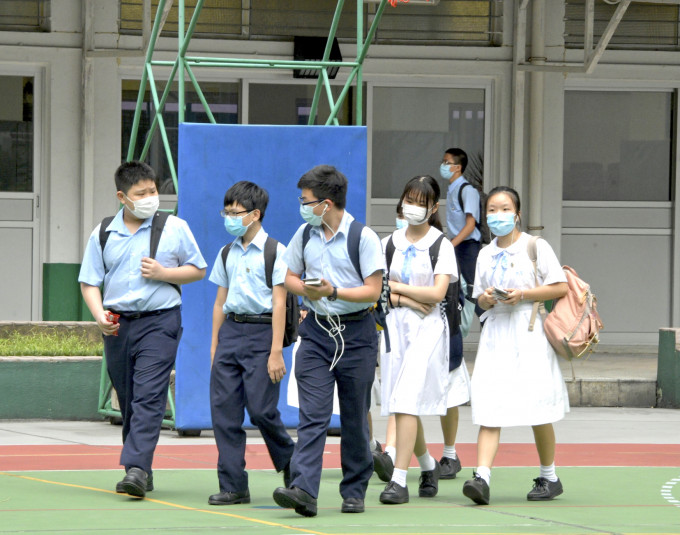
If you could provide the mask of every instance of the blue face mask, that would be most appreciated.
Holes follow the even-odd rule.
[[[248,225],[243,225],[243,216],[238,216],[234,217],[228,216],[224,218],[224,226],[228,233],[234,236],[239,237],[243,236],[247,231],[249,227],[253,222]]]
[[[406,219],[396,218],[396,228],[399,229],[405,228],[408,226],[408,222]]]
[[[490,214],[487,214],[487,224],[491,232],[496,236],[505,236],[509,234],[514,230],[516,214],[514,213],[494,213]]]
[[[440,166],[440,175],[443,179],[448,180],[450,180],[453,176],[453,172],[450,170],[451,164],[446,164],[442,163]]]
[[[321,215],[316,215],[313,211],[316,205],[315,206],[309,205],[300,205],[300,214],[303,219],[308,223],[313,226],[319,226],[322,224],[322,220],[323,216],[326,212],[328,205],[325,206],[324,210]]]

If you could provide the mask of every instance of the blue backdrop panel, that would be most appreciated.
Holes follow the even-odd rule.
[[[267,190],[270,197],[263,225],[270,235],[286,245],[303,221],[299,215],[297,181],[306,171],[319,164],[333,164],[346,175],[349,181],[347,203],[348,211],[357,219],[365,221],[366,195],[366,127],[271,126],[192,124],[180,124],[179,137],[179,170],[178,215],[187,221],[208,264],[207,274],[204,280],[183,287],[183,332],[176,365],[176,426],[180,429],[211,429],[209,397],[210,357],[212,310],[217,287],[207,279],[220,248],[233,239],[225,230],[219,212],[223,207],[224,194],[231,185],[242,180],[253,181]],[[287,404],[288,377],[292,371],[292,346],[283,350],[288,373],[282,382],[279,407],[285,424],[291,428],[298,424],[298,410]],[[338,427],[339,421],[335,415],[331,425]]]

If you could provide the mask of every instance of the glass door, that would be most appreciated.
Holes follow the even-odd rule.
[[[0,75],[0,174],[0,249],[5,252],[7,261],[0,263],[0,301],[3,305],[0,309],[0,320],[26,321],[39,319],[39,262],[38,217],[39,199],[34,170],[34,142],[35,138],[34,101],[36,77],[31,75]]]

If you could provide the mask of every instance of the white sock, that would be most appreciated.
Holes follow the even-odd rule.
[[[552,482],[556,482],[558,479],[555,469],[555,465],[554,463],[548,466],[540,465],[540,476]]]
[[[395,468],[392,476],[391,481],[394,481],[402,487],[406,487],[407,486],[406,482],[407,470],[403,470],[401,469]]]
[[[394,464],[395,460],[396,462],[396,448],[393,446],[386,446],[384,450],[389,456]]]
[[[491,470],[489,467],[483,466],[478,466],[476,470],[477,475],[483,479],[487,484],[490,484],[490,478]]]
[[[435,459],[430,455],[427,450],[423,455],[417,457],[421,470],[422,471],[430,471],[434,470],[435,466]]]
[[[443,453],[443,457],[449,458],[454,460],[457,459],[456,448],[455,450],[455,445],[445,445],[444,448]]]

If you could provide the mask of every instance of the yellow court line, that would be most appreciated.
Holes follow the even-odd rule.
[[[145,497],[144,500],[150,502],[186,510],[234,518],[268,526],[282,528],[311,534],[312,535],[330,535],[330,534],[287,525],[229,513],[202,509]],[[118,494],[114,491],[74,484],[72,484],[42,479],[29,476],[14,474],[0,471],[0,475],[56,485],[112,494]]]

